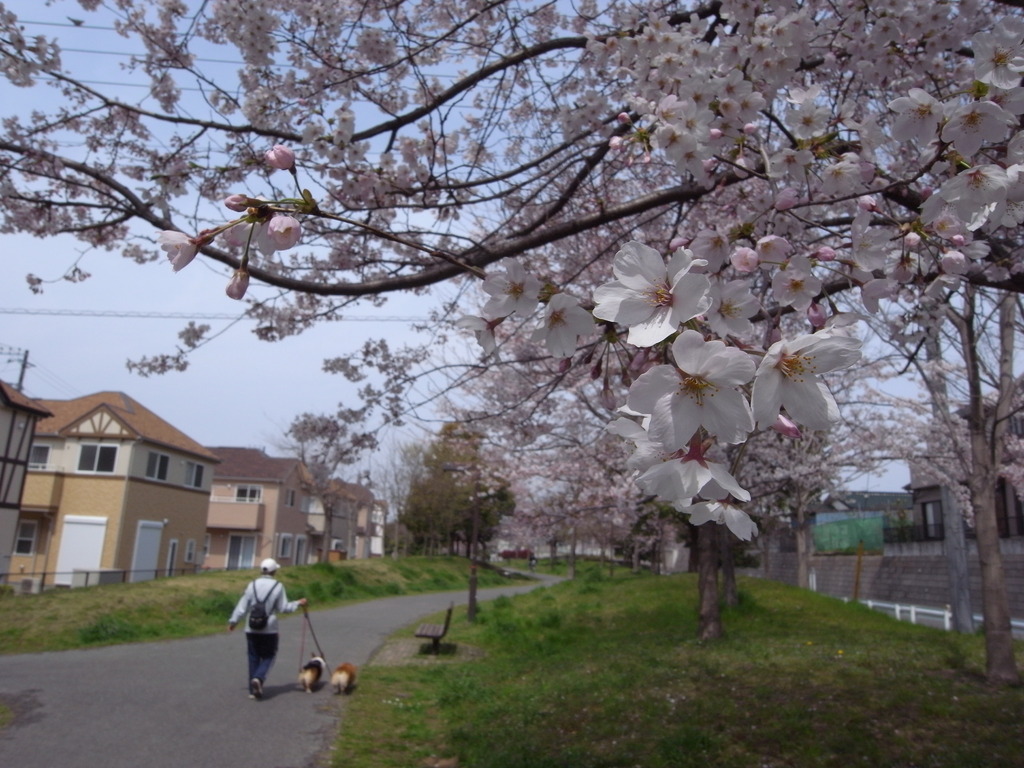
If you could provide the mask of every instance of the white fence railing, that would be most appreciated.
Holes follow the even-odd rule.
[[[896,619],[929,626],[940,627],[948,631],[952,629],[952,612],[948,607],[940,609],[882,601],[864,599],[859,602],[874,610],[879,610],[891,615]],[[1018,619],[1011,619],[1012,632],[1016,635],[1024,635],[1024,620]],[[975,613],[972,617],[975,626],[980,627],[983,622],[983,617]]]

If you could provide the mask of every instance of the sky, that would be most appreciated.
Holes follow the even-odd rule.
[[[243,306],[223,294],[229,276],[226,268],[200,259],[176,274],[165,260],[140,266],[111,252],[87,252],[72,238],[37,239],[0,233],[0,379],[15,385],[22,377],[25,395],[46,399],[66,399],[108,390],[126,393],[195,440],[207,446],[264,447],[271,455],[283,455],[282,445],[290,422],[301,413],[333,413],[340,404],[355,406],[355,386],[321,369],[323,359],[354,351],[370,338],[385,337],[393,347],[414,338],[409,318],[423,318],[436,299],[397,297],[381,308],[353,309],[351,320],[322,326],[272,345],[255,339],[251,321],[235,321]],[[59,0],[49,7],[35,0],[2,0],[25,21],[28,35],[58,36],[63,47],[65,68],[75,74],[88,70],[90,83],[122,83],[105,87],[137,101],[145,91],[130,89],[130,81],[141,77],[120,73],[119,65],[134,44],[95,24],[74,2]],[[218,338],[190,354],[189,370],[145,378],[127,371],[126,361],[175,351],[178,333],[190,319],[211,325]],[[899,490],[909,481],[905,467],[898,466],[878,477],[858,478],[855,490]],[[0,80],[0,103],[26,105],[47,92],[13,89]],[[389,442],[421,438],[435,423],[385,437]],[[75,264],[92,277],[75,285],[60,278]],[[24,279],[29,272],[45,280],[42,294],[31,293]],[[371,473],[378,454],[357,469]],[[86,18],[89,24],[78,26],[68,18]]]

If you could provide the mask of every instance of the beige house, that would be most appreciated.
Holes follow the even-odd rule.
[[[310,540],[309,515],[312,497],[304,490],[305,469],[298,459],[271,457],[259,448],[216,447],[209,449],[222,460],[214,472],[207,525],[207,551],[206,568],[243,569],[254,567],[264,558],[271,557],[283,566],[310,562]]]
[[[328,560],[339,559],[364,559],[383,555],[384,537],[385,508],[382,502],[377,501],[370,490],[363,486],[334,479],[330,482],[329,487],[319,492],[309,485],[310,491],[314,496],[309,505],[309,519],[311,547],[318,559],[323,559],[326,547]]]
[[[0,579],[6,580],[12,554],[17,551],[29,548],[35,529],[31,525],[19,526],[19,516],[30,451],[36,422],[52,414],[38,403],[24,396],[14,388],[0,381]]]
[[[36,586],[81,586],[110,581],[135,581],[193,571],[201,564],[211,479],[217,456],[124,393],[103,392],[71,400],[42,400],[38,403],[53,414],[37,422],[19,520],[19,542],[10,567],[12,577]]]

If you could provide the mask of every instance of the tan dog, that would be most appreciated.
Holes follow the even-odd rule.
[[[317,656],[313,656],[310,661],[305,664],[299,674],[299,682],[304,691],[308,693],[312,693],[316,685],[327,668],[326,661],[322,658]]]
[[[331,679],[331,684],[334,688],[335,694],[350,693],[355,684],[357,671],[357,667],[349,663],[343,663],[334,670]]]

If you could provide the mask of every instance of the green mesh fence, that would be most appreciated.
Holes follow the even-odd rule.
[[[828,552],[855,551],[859,542],[863,541],[865,550],[883,550],[883,538],[884,516],[864,519],[851,519],[815,525],[812,530],[816,552]]]

